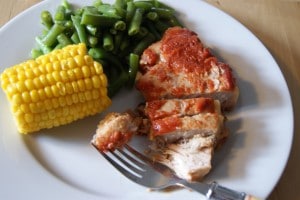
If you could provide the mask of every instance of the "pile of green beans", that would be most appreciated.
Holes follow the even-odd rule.
[[[79,8],[74,8],[67,0],[63,0],[52,15],[48,10],[41,11],[41,22],[44,28],[42,34],[36,37],[36,48],[32,49],[31,54],[32,58],[36,58],[41,55],[49,53],[53,50],[58,49],[70,44],[85,43],[88,49],[88,53],[96,60],[102,64],[104,71],[108,78],[108,89],[110,98],[124,86],[128,86],[132,87],[138,70],[140,56],[145,48],[156,41],[160,40],[165,30],[170,27],[175,26],[182,26],[177,19],[175,15],[175,10],[157,0],[115,0],[114,4],[105,3],[100,0],[96,0],[92,5]]]

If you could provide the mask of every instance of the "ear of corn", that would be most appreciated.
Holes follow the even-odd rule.
[[[14,66],[10,68],[5,69],[0,78],[2,87],[8,99],[20,133],[28,133],[37,131],[41,129],[67,124],[81,118],[101,112],[111,104],[111,101],[107,95],[107,79],[103,71],[101,64],[95,61],[87,54],[87,50],[84,44],[66,46],[65,48],[56,50],[48,54],[41,56],[34,60],[30,60]]]

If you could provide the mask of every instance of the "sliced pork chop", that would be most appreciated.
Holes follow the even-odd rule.
[[[180,139],[186,139],[190,138],[194,135],[199,134],[203,136],[213,135],[216,137],[221,133],[223,129],[224,117],[221,113],[220,108],[220,104],[218,100],[214,100],[209,98],[201,98],[183,99],[168,99],[151,101],[146,103],[145,110],[145,114],[149,119],[151,125],[150,132],[150,138],[152,139],[157,138],[165,140],[166,143],[171,143]]]
[[[186,116],[190,116],[201,113],[216,113],[220,114],[221,113],[219,101],[209,98],[193,98],[189,99],[170,99],[156,100],[148,102],[146,102],[145,111],[145,115],[151,120],[155,120],[170,116],[179,116],[177,117]]]
[[[198,97],[200,98],[184,99],[166,99],[147,102],[145,108],[145,115],[148,116],[151,125],[150,132],[150,137],[154,142],[155,144],[152,149],[153,157],[160,162],[169,166],[180,177],[190,181],[202,179],[211,169],[211,161],[215,147],[224,141],[227,136],[227,132],[224,126],[224,121],[225,117],[221,114],[220,101],[209,98]]]
[[[147,101],[162,99],[204,97],[209,97],[220,100],[223,109],[228,110],[232,109],[236,103],[238,96],[238,89],[230,67],[226,64],[219,61],[210,53],[209,49],[203,46],[196,33],[184,28],[176,27],[172,27],[167,30],[161,40],[148,47],[143,53],[140,62],[139,73],[136,80],[136,87],[143,95]]]

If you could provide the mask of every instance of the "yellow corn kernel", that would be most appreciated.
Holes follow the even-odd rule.
[[[49,98],[53,97],[52,91],[50,86],[46,86],[44,89],[45,91],[45,95],[46,93],[47,98]]]
[[[72,71],[75,73],[75,76],[77,80],[83,78],[83,74],[80,68],[76,68]]]
[[[58,62],[53,62],[55,63],[47,63],[45,66],[44,70],[42,71],[44,71],[46,70],[48,74],[49,73],[50,73],[55,70],[53,70],[53,65]],[[40,68],[42,69],[44,68]],[[46,73],[46,72],[43,72],[45,73]]]
[[[21,71],[17,73],[19,74],[17,76],[19,81],[23,81],[26,80],[26,76],[24,72],[25,71]]]
[[[93,81],[92,83],[91,79],[87,78],[85,80],[84,78],[85,87],[87,90],[91,90],[93,87]]]
[[[75,74],[72,69],[71,69],[67,71],[67,73],[69,81],[73,81],[77,79],[76,78]]]
[[[111,104],[111,101],[107,95],[107,80],[100,63],[96,62],[87,54],[87,50],[85,44],[79,44],[75,45],[70,45],[62,49],[54,51],[46,55],[41,56],[34,60],[30,60],[19,64],[7,69],[0,75],[1,86],[5,93],[10,104],[11,110],[14,116],[18,129],[20,133],[29,133],[38,131],[42,129],[49,128],[69,123],[76,120],[101,112]]]
[[[24,91],[22,94],[22,98],[25,103],[27,103],[31,102],[31,100],[30,93],[28,91]]]
[[[67,65],[69,69],[72,69],[77,67],[77,65],[74,59],[72,58],[73,56],[67,59]]]
[[[28,91],[29,89],[29,91],[34,89],[34,87],[33,80],[31,79],[26,79],[25,82],[24,82],[27,89]]]
[[[43,89],[39,89],[38,91],[39,99],[41,100],[45,100],[46,98],[46,94],[44,90]]]
[[[79,102],[79,98],[77,93],[73,94],[72,95],[72,99],[75,104],[77,104]]]
[[[83,80],[81,79],[77,81],[77,84],[80,92],[81,90],[81,92],[85,91],[85,84]]]
[[[92,93],[93,99],[98,99],[100,96],[100,92],[97,90],[93,90]]]
[[[103,74],[101,75],[100,76],[100,77],[102,85],[107,85],[108,84],[107,77]]]
[[[61,65],[62,62],[57,61],[53,63],[53,71],[61,71],[62,69],[62,63]]]
[[[39,95],[37,91],[38,90],[31,90],[30,93],[31,101],[34,102],[38,102],[39,100]]]
[[[94,61],[93,66],[95,70],[96,74],[103,74],[103,69],[101,64],[97,62],[95,62]]]
[[[75,63],[76,61],[77,66],[83,66],[85,64],[84,61],[83,57],[80,55],[78,55],[74,57]]]
[[[37,88],[42,88],[42,84],[39,78],[37,77],[33,79],[33,83],[36,89]]]
[[[48,85],[47,79],[45,75],[46,74],[43,74],[38,77],[39,78],[41,83],[43,86],[44,87]]]
[[[82,69],[83,77],[86,78],[90,77],[91,72],[90,71],[89,67],[85,66],[83,66]]]
[[[68,76],[67,71],[61,71],[59,72],[62,82],[68,82]]]
[[[92,78],[92,80],[94,88],[100,88],[101,86],[101,81],[99,77],[99,76],[94,75]]]

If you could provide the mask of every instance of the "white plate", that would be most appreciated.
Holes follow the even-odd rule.
[[[268,51],[256,37],[237,21],[213,7],[199,0],[179,1],[165,0],[165,2],[177,9],[186,26],[198,33],[203,42],[220,58],[230,64],[236,74],[241,93],[238,105],[234,112],[229,115],[228,124],[231,134],[227,142],[215,155],[213,163],[213,169],[205,181],[215,180],[228,187],[264,198],[268,196],[281,176],[289,155],[293,133],[293,114],[289,92],[285,81],[278,66]],[[0,151],[0,196],[5,199],[85,199],[195,199],[199,199],[200,195],[194,192],[183,190],[168,193],[150,192],[126,179],[112,167],[91,147],[89,143],[99,119],[102,115],[87,118],[62,127],[41,131],[37,134],[23,136],[17,133],[9,107],[3,92],[0,91],[0,126],[1,130]],[[39,16],[43,8],[53,12],[61,0],[47,0],[36,5],[19,15],[0,29],[0,60],[1,72],[5,68],[28,59],[30,50],[34,45],[34,36],[41,34],[41,28]],[[134,106],[139,102],[139,98],[133,93],[123,93],[114,98],[112,110],[122,111],[128,107]],[[91,1],[73,0],[78,5],[90,5]]]

